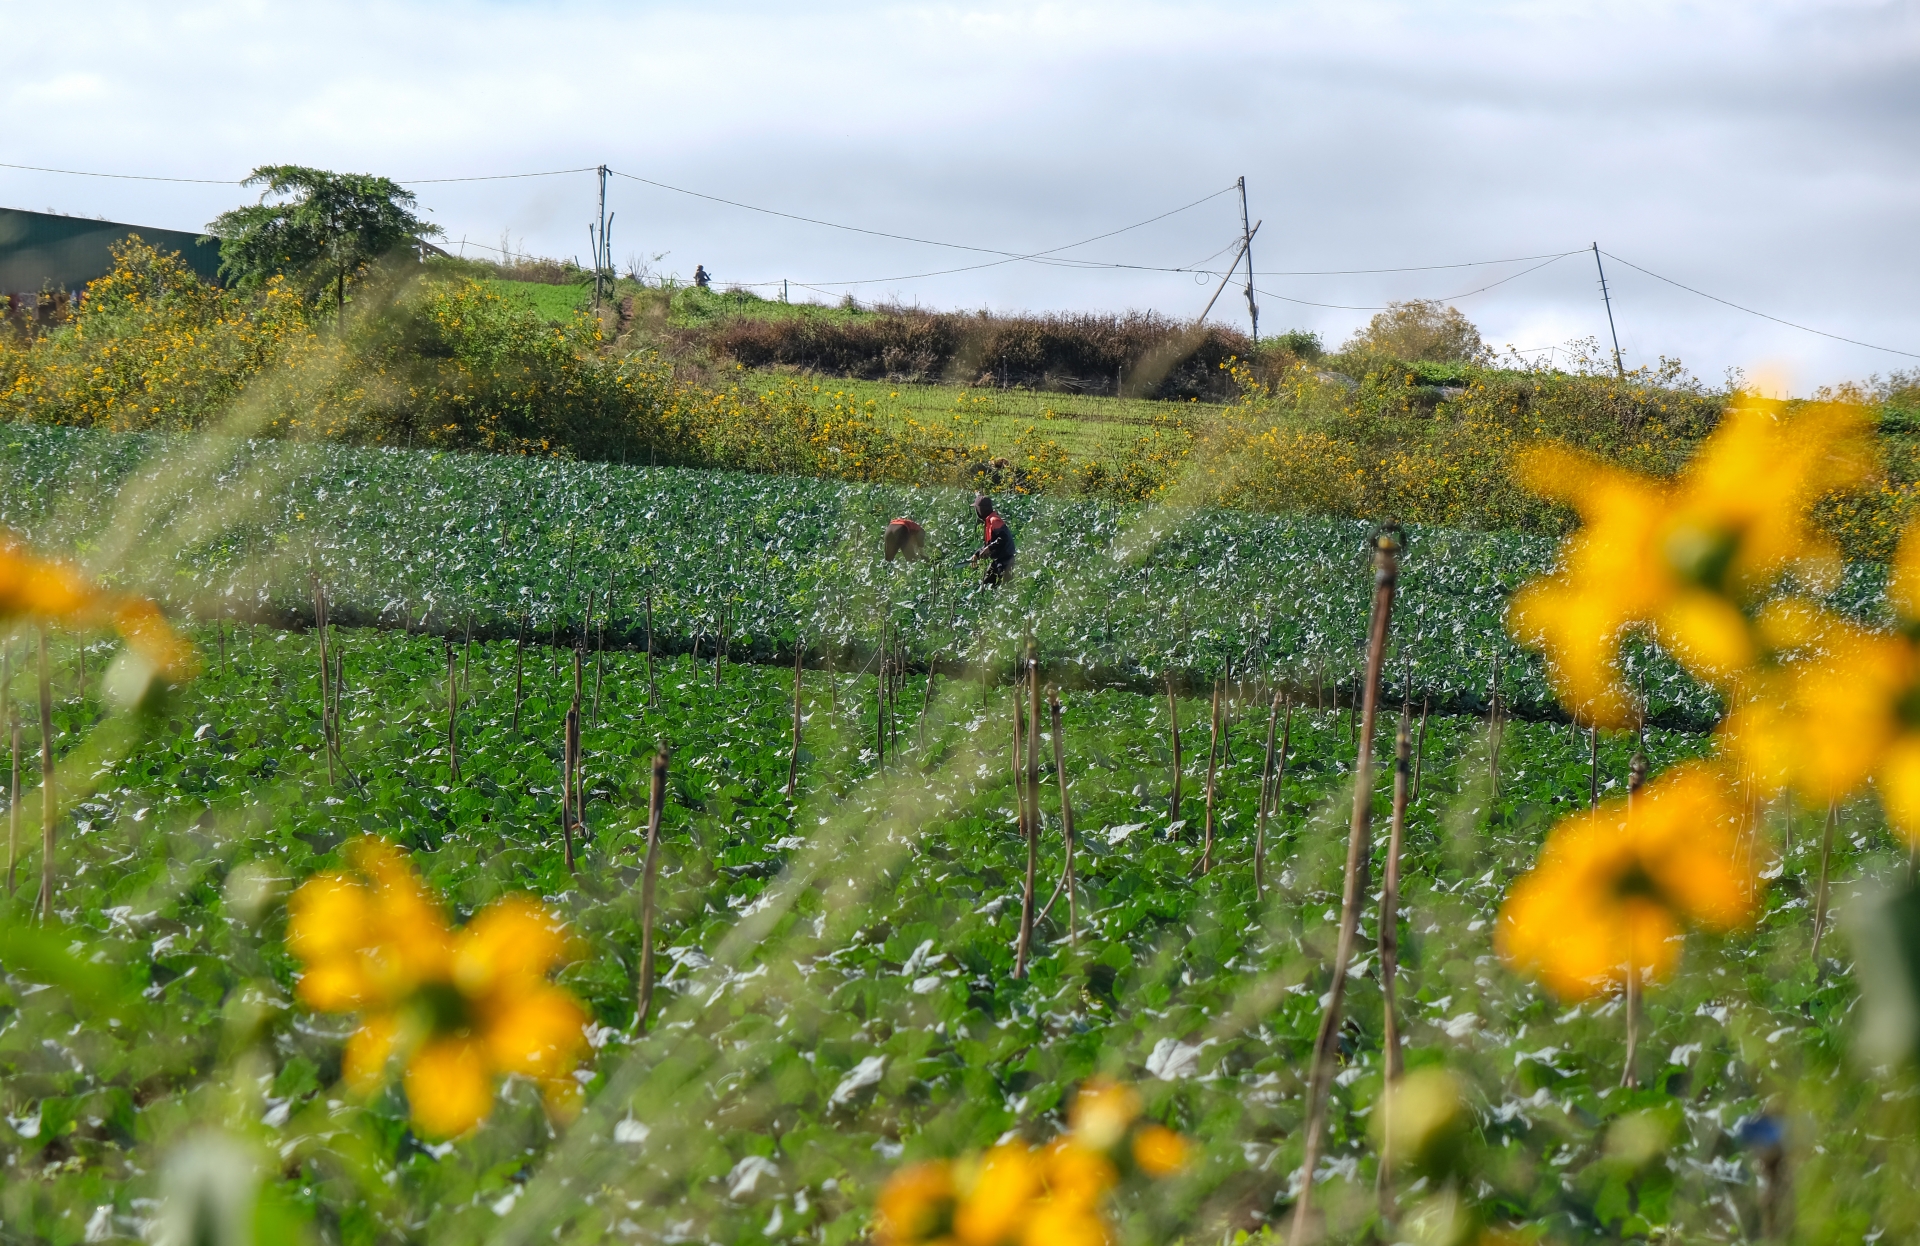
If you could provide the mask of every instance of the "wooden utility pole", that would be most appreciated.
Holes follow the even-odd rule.
[[[1618,378],[1624,381],[1624,367],[1611,306],[1610,295],[1596,241],[1592,245],[1592,250],[1595,260],[1612,338],[1614,359]]]
[[[1243,228],[1243,242],[1242,251],[1246,264],[1246,279],[1245,294],[1249,310],[1251,342],[1258,347],[1258,306],[1255,299],[1253,259],[1251,253],[1251,244],[1254,227],[1249,227],[1245,176],[1240,176],[1237,181],[1239,193]]]

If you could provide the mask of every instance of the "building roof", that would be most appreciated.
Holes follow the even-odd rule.
[[[76,290],[113,270],[110,247],[132,235],[163,252],[178,252],[186,264],[209,281],[218,278],[219,252],[217,241],[202,242],[196,233],[0,207],[0,293],[28,293],[50,288]]]

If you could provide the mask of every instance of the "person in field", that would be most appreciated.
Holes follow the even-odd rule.
[[[890,522],[885,530],[884,553],[887,561],[892,562],[898,556],[909,562],[919,560],[924,550],[926,535],[924,528],[915,521],[906,517],[897,517]]]
[[[1005,581],[1010,574],[1015,556],[1014,540],[1004,518],[997,513],[991,497],[977,493],[973,508],[983,524],[983,546],[969,559],[970,563],[986,556],[989,564],[983,583],[995,586]]]

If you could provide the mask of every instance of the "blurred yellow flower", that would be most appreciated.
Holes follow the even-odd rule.
[[[912,1246],[919,1243],[951,1243],[955,1205],[955,1189],[952,1165],[944,1160],[911,1164],[896,1172],[883,1190],[878,1200],[875,1239],[878,1246]]]
[[[297,993],[306,1004],[322,1011],[362,1013],[362,1023],[344,1051],[343,1075],[353,1089],[368,1094],[382,1085],[396,1056],[406,1062],[405,1084],[415,1126],[423,1134],[445,1138],[469,1132],[490,1114],[496,1076],[514,1072],[539,1083],[551,1111],[564,1116],[577,1109],[580,1089],[572,1074],[584,1050],[587,1015],[571,995],[547,982],[546,974],[567,955],[566,940],[548,911],[524,896],[496,901],[457,933],[447,926],[440,906],[397,848],[372,837],[349,846],[350,873],[316,875],[289,899],[288,949],[305,964]]]
[[[63,623],[79,630],[109,626],[119,631],[131,649],[149,664],[156,674],[173,681],[189,678],[196,672],[192,647],[179,637],[153,602],[135,595],[113,593],[100,588],[61,563],[39,558],[0,536],[0,620],[29,619]]]
[[[1183,1167],[1189,1144],[1175,1132],[1155,1123],[1133,1128],[1140,1109],[1140,1097],[1131,1088],[1094,1078],[1075,1096],[1068,1133],[1038,1150],[1013,1141],[952,1163],[941,1161],[908,1165],[893,1176],[879,1198],[875,1237],[880,1246],[912,1246],[924,1242],[949,1246],[1105,1246],[1113,1237],[1101,1203],[1122,1179],[1113,1152],[1132,1135],[1131,1153],[1136,1170],[1149,1177],[1165,1176]]]
[[[1778,402],[1741,399],[1676,480],[1666,481],[1621,469],[1567,447],[1539,446],[1518,456],[1518,474],[1528,489],[1574,508],[1584,526],[1564,544],[1560,569],[1523,587],[1510,606],[1509,628],[1525,643],[1545,651],[1555,692],[1586,721],[1617,727],[1633,723],[1638,710],[1619,678],[1618,652],[1624,630],[1644,624],[1693,674],[1725,688],[1761,654],[1746,613],[1791,569],[1816,582],[1836,571],[1838,551],[1808,524],[1808,511],[1823,495],[1862,483],[1875,462],[1868,427],[1859,407],[1836,403],[1813,405],[1787,416]]]
[[[1677,961],[1679,937],[1689,925],[1726,930],[1747,921],[1755,906],[1755,881],[1750,865],[1742,865],[1738,829],[1739,808],[1720,776],[1702,763],[1687,763],[1668,772],[1630,801],[1620,798],[1562,820],[1552,831],[1533,870],[1511,888],[1499,920],[1495,946],[1509,965],[1540,980],[1565,1000],[1588,998],[1625,979],[1630,970],[1665,978]]]

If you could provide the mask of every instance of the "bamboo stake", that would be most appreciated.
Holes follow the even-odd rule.
[[[1211,871],[1215,826],[1215,809],[1216,777],[1219,747],[1221,737],[1222,697],[1222,681],[1215,680],[1210,718],[1210,738],[1205,795],[1205,805],[1203,829],[1203,851],[1197,866],[1197,874],[1204,875]]]
[[[796,636],[792,725],[792,748],[786,788],[786,798],[793,801],[797,777],[798,755],[801,745],[802,713],[801,704],[805,646]]]
[[[575,813],[572,807],[574,796],[573,774],[577,763],[579,704],[576,700],[570,706],[563,721],[563,747],[561,783],[561,814],[565,864],[571,875],[576,869],[573,836]]]
[[[1316,1039],[1307,1091],[1307,1120],[1301,1191],[1295,1206],[1290,1238],[1292,1246],[1305,1246],[1313,1235],[1310,1229],[1313,1179],[1323,1141],[1326,1097],[1332,1077],[1332,1058],[1343,1008],[1346,979],[1355,944],[1369,852],[1372,791],[1372,755],[1378,683],[1384,658],[1397,577],[1398,544],[1391,534],[1383,533],[1374,540],[1375,587],[1356,761],[1354,793],[1339,931],[1327,1000]]]
[[[1178,714],[1178,705],[1171,673],[1169,670],[1166,675],[1167,693],[1170,717],[1171,755],[1171,770],[1170,823],[1178,823],[1181,819],[1181,741]]]
[[[601,711],[605,650],[606,629],[613,605],[614,587],[614,570],[610,564],[609,569],[608,587],[596,637],[596,657],[593,699],[592,720],[597,726],[601,720]]]
[[[584,815],[585,790],[584,779],[584,750],[582,737],[585,704],[583,688],[584,649],[576,649],[574,654],[576,691],[573,705],[576,712],[574,720],[573,774],[574,794],[573,804],[576,827],[580,831],[583,845],[586,837],[586,825]]]
[[[651,581],[646,592],[645,612],[646,642],[645,654],[647,685],[647,708],[652,708],[655,702],[654,627],[653,629],[653,598]]]
[[[457,719],[459,704],[459,688],[454,650],[449,637],[444,648],[447,666],[447,691],[448,699],[447,742],[451,782],[460,783],[460,774],[457,750]]]
[[[1430,694],[1423,696],[1423,705],[1416,747],[1412,799],[1417,802],[1421,796],[1423,774],[1424,744],[1426,737],[1430,704]]]
[[[1259,795],[1259,807],[1257,812],[1253,867],[1256,904],[1263,900],[1265,887],[1264,868],[1266,837],[1272,798],[1275,763],[1276,732],[1281,704],[1286,695],[1277,689],[1272,699]],[[1288,702],[1289,727],[1292,707]]]
[[[6,718],[11,744],[11,775],[8,810],[8,850],[7,887],[9,895],[15,892],[19,831],[19,804],[21,789],[21,732],[17,707],[12,695],[12,670],[13,642],[9,636],[4,648],[4,673],[0,677],[0,696],[5,698]]]
[[[1396,1003],[1400,866],[1410,788],[1410,702],[1404,698],[1396,740],[1392,817],[1378,921],[1378,945],[1383,1003],[1384,1086],[1381,1101],[1383,1141],[1378,1166],[1379,1204],[1382,1223],[1391,1224],[1394,1218],[1391,1140],[1393,1136],[1390,1118],[1394,1089],[1400,1079],[1403,1064]]]
[[[316,577],[313,581],[313,591],[319,667],[319,687],[321,698],[321,722],[323,738],[323,749],[326,755],[329,787],[336,782],[332,733],[331,687],[327,621],[324,589]]]
[[[512,730],[519,732],[523,698],[524,676],[524,653],[526,633],[530,622],[530,615],[524,611],[521,616],[516,642],[514,671],[515,677],[515,685]]]
[[[471,671],[473,620],[473,611],[470,606],[466,618],[464,633],[464,652],[462,661],[461,686],[464,691],[470,691],[471,687],[470,677]]]
[[[226,630],[223,621],[217,621],[217,626],[219,657],[222,673],[225,674],[227,670]]]
[[[1626,1047],[1620,1086],[1631,1089],[1639,1087],[1635,1071],[1639,1026],[1641,961],[1632,942],[1632,928],[1629,924],[1628,958],[1626,968],[1625,995]],[[1644,751],[1637,750],[1630,763],[1626,816],[1630,830],[1641,790],[1644,786],[1649,768]]]
[[[1020,922],[1016,950],[1015,978],[1024,978],[1027,972],[1035,913],[1035,887],[1037,867],[1037,739],[1037,675],[1033,674],[1034,661],[1030,642],[1027,663],[1029,669],[1026,681],[1032,690],[1024,734],[1025,754],[1024,761],[1016,750],[1015,764],[1022,810],[1021,823],[1027,849]],[[1021,711],[1021,689],[1017,681],[1015,687],[1015,711],[1017,730]]]
[[[647,835],[642,887],[642,943],[640,967],[640,983],[635,1028],[637,1033],[644,1033],[647,1025],[654,985],[654,933],[660,828],[668,760],[668,751],[662,745],[656,753],[652,768]]]
[[[41,736],[42,780],[42,863],[39,907],[43,920],[51,920],[53,913],[54,857],[55,822],[57,798],[54,769],[51,675],[47,628],[43,623],[39,629],[39,701]]]
[[[1072,945],[1077,946],[1077,912],[1075,862],[1075,834],[1067,773],[1064,762],[1061,704],[1056,694],[1049,693],[1049,709],[1053,739],[1053,749],[1060,800],[1062,828],[1065,845],[1065,864],[1063,877],[1069,908],[1069,940]]]
[[[1597,809],[1599,785],[1599,754],[1597,726],[1589,726],[1590,746],[1590,809]]]
[[[1819,952],[1826,922],[1829,893],[1829,865],[1834,833],[1837,823],[1837,803],[1829,802],[1822,841],[1817,889],[1812,958],[1817,974],[1819,970]]]
[[[713,675],[713,685],[717,690],[721,685],[721,678],[728,642],[728,627],[729,619],[726,610],[716,612],[716,627],[717,631]]]

